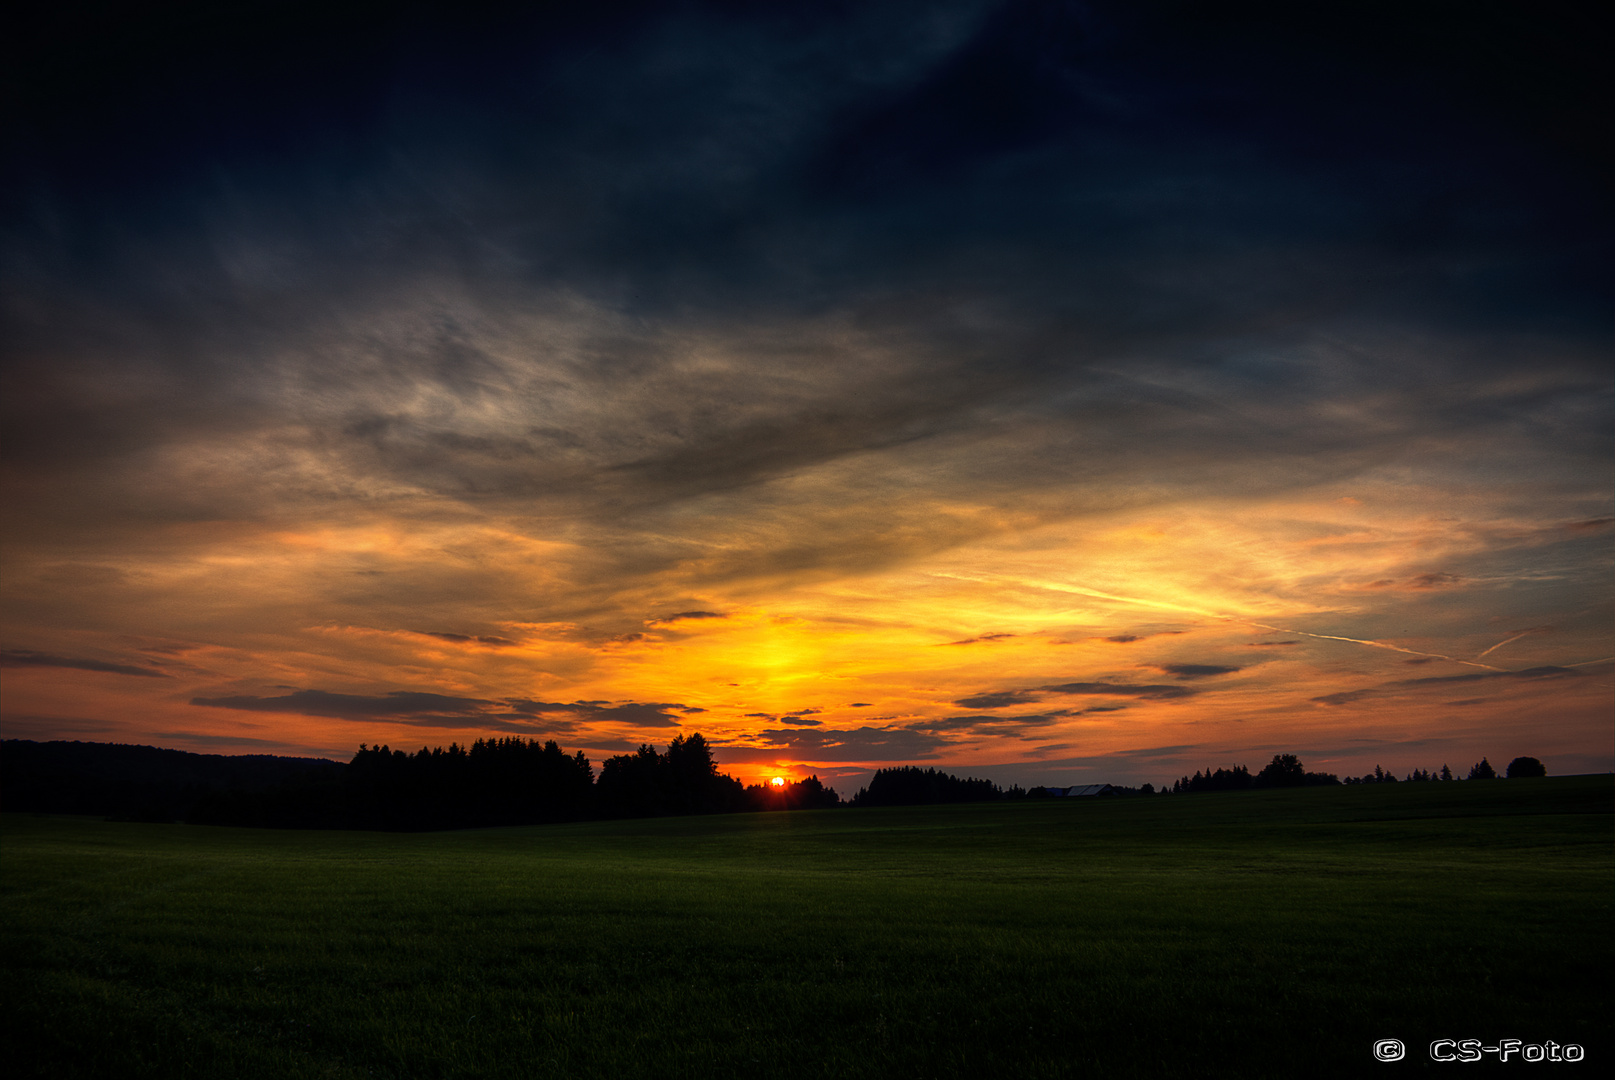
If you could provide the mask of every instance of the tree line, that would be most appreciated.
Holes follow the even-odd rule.
[[[790,783],[748,786],[718,770],[707,741],[697,733],[674,738],[664,753],[649,745],[604,760],[598,772],[583,752],[567,753],[555,742],[509,736],[410,752],[363,744],[350,762],[257,755],[203,755],[153,747],[73,742],[5,741],[0,756],[0,810],[103,815],[114,819],[293,828],[429,830],[669,815],[978,802],[1055,796],[1062,789],[1009,787],[912,765],[879,769],[847,804],[815,775]],[[1244,765],[1198,771],[1159,790],[1162,795],[1399,781],[1380,767],[1360,778],[1307,771],[1295,754],[1278,754],[1255,775]],[[1520,756],[1507,765],[1507,778],[1547,775],[1537,758]],[[1409,781],[1454,780],[1456,774],[1444,764],[1439,771],[1415,769],[1404,778]],[[1157,790],[1147,783],[1135,788],[1107,785],[1106,796],[1151,795]],[[1470,780],[1496,779],[1497,772],[1485,757],[1467,772]]]
[[[1218,768],[1183,777],[1164,790],[1174,794],[1287,787],[1369,784],[1398,782],[1398,776],[1376,765],[1373,772],[1360,777],[1348,776],[1342,779],[1333,773],[1308,772],[1295,754],[1276,754],[1268,765],[1253,776],[1243,764],[1229,769]],[[1533,757],[1517,757],[1507,767],[1507,778],[1543,777],[1547,775],[1544,763]],[[1445,763],[1438,772],[1414,768],[1403,780],[1412,782],[1453,780],[1457,777]],[[1497,779],[1495,768],[1484,757],[1468,771],[1467,780]]]
[[[746,786],[718,770],[708,742],[697,733],[674,738],[664,753],[649,745],[604,760],[598,774],[582,751],[568,754],[555,742],[505,737],[410,752],[363,744],[350,762],[259,756],[230,757],[116,744],[7,740],[0,755],[0,808],[10,811],[92,814],[127,820],[299,828],[349,828],[414,831],[634,817],[841,806],[840,796],[814,776],[787,784]]]

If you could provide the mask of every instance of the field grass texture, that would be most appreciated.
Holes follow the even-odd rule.
[[[1350,1075],[1431,1069],[1422,1048],[1438,1037],[1580,1043],[1591,1063],[1612,1055],[1611,903],[1615,898],[1615,781],[1607,776],[653,819],[426,834],[269,831],[6,815],[0,835],[1,995],[8,1074],[71,1077],[969,1077]],[[1372,1061],[1372,1042],[1393,1036],[1409,1044],[1408,1060],[1390,1067]]]

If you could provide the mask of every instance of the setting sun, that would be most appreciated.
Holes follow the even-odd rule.
[[[784,778],[776,776],[769,781],[770,785],[777,788],[781,788],[785,786],[786,782]]]

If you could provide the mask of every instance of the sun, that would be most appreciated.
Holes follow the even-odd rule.
[[[769,781],[772,787],[781,788],[786,784],[785,778],[776,776]]]

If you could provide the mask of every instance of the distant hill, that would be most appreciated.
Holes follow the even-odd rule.
[[[277,791],[329,787],[339,784],[346,765],[326,759],[252,755],[232,756],[194,753],[142,745],[58,741],[4,740],[0,745],[0,809],[11,811],[101,815],[168,821],[194,817],[201,806],[224,804]]]

